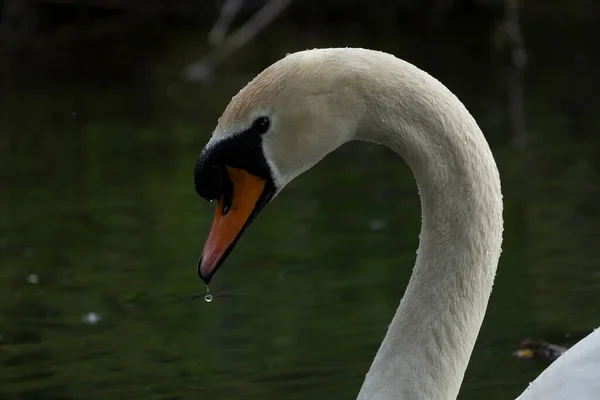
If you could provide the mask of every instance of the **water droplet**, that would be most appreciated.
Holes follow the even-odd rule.
[[[204,297],[205,301],[208,302],[212,302],[213,298],[213,297],[210,293],[208,284],[206,287],[207,291],[206,295]]]

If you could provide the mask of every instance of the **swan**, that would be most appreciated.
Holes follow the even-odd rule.
[[[400,155],[414,174],[421,200],[422,222],[419,247],[413,272],[403,297],[358,394],[360,400],[424,399],[443,400],[456,398],[487,308],[501,251],[503,225],[501,184],[498,170],[490,148],[475,120],[455,95],[433,77],[409,63],[383,52],[351,48],[306,50],[290,54],[268,67],[243,88],[228,104],[207,144],[200,153],[194,171],[194,188],[203,199],[217,202],[213,221],[198,264],[198,273],[207,285],[247,227],[264,207],[291,181],[341,145],[352,140],[362,140],[387,146]],[[556,361],[519,399],[600,399],[599,379],[586,379],[600,376],[600,334],[594,332]],[[570,390],[566,396],[555,387],[558,381]]]

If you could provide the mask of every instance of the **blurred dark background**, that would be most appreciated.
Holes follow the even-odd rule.
[[[0,6],[0,399],[259,399],[354,399],[403,292],[414,262],[420,224],[419,200],[410,170],[390,150],[365,143],[349,143],[288,186],[247,232],[210,288],[216,299],[210,304],[191,296],[206,291],[196,274],[196,263],[212,217],[212,206],[198,199],[191,184],[194,162],[231,97],[257,73],[287,53],[314,47],[365,47],[390,52],[431,73],[452,90],[475,116],[493,149],[503,180],[506,222],[502,257],[488,311],[459,398],[514,399],[548,363],[520,361],[511,354],[523,338],[543,339],[567,347],[600,325],[600,175],[599,58],[600,2],[593,0],[430,0],[424,1],[302,0],[267,3],[259,0],[216,1],[168,0],[2,0]]]

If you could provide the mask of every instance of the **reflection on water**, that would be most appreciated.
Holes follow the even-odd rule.
[[[291,184],[249,229],[211,285],[212,303],[203,302],[205,287],[196,275],[196,262],[209,227],[213,206],[198,199],[192,184],[192,167],[222,108],[247,78],[246,71],[207,88],[160,82],[151,87],[137,84],[100,87],[85,85],[38,88],[16,87],[3,92],[1,112],[0,280],[2,295],[0,302],[0,397],[8,399],[163,399],[354,398],[404,290],[414,261],[420,221],[419,203],[411,172],[394,154],[384,148],[362,143],[348,144]],[[509,146],[497,72],[477,65],[444,66],[425,55],[412,54],[409,45],[381,45],[404,55],[440,77],[472,110],[491,142],[503,176],[506,226],[504,250],[490,306],[462,389],[462,399],[505,399],[520,393],[544,365],[521,362],[510,355],[521,340],[530,337],[569,344],[599,325],[599,306],[600,225],[598,141],[593,134],[572,133],[569,117],[549,99],[551,89],[534,79],[548,75],[555,66],[537,65],[528,94],[528,123],[537,140],[525,158]],[[586,120],[587,133],[599,129],[600,125]]]

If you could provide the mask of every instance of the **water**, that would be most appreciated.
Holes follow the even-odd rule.
[[[207,292],[204,297],[204,300],[209,303],[213,301],[213,295],[209,293],[209,288],[207,285]]]
[[[211,283],[220,300],[208,307],[201,302],[180,300],[200,286],[195,266],[213,217],[213,207],[197,197],[192,184],[193,165],[225,105],[252,74],[280,55],[243,63],[233,60],[227,76],[208,87],[192,87],[177,83],[181,58],[189,60],[197,49],[197,35],[179,40],[171,48],[187,48],[187,56],[166,52],[158,62],[162,67],[151,84],[134,80],[112,84],[13,85],[2,90],[0,150],[0,291],[0,399],[175,399],[354,398],[402,295],[414,263],[420,225],[419,200],[411,172],[392,152],[378,146],[355,142],[342,148],[288,186],[247,230],[232,254]],[[569,95],[556,89],[576,87],[570,64],[554,64],[547,60],[556,48],[539,48],[528,76],[527,109],[528,127],[537,140],[525,157],[511,147],[498,71],[473,61],[471,35],[452,42],[455,63],[438,62],[436,52],[418,53],[414,44],[352,37],[343,43],[394,50],[434,73],[464,100],[488,136],[502,173],[505,207],[504,248],[488,312],[461,389],[461,399],[514,399],[542,369],[544,365],[519,361],[512,355],[522,339],[532,338],[570,345],[599,325],[600,207],[598,121],[584,112],[568,113]],[[337,44],[336,40],[296,35],[302,48]],[[275,37],[291,40],[289,30]],[[585,107],[599,107],[590,98]]]

